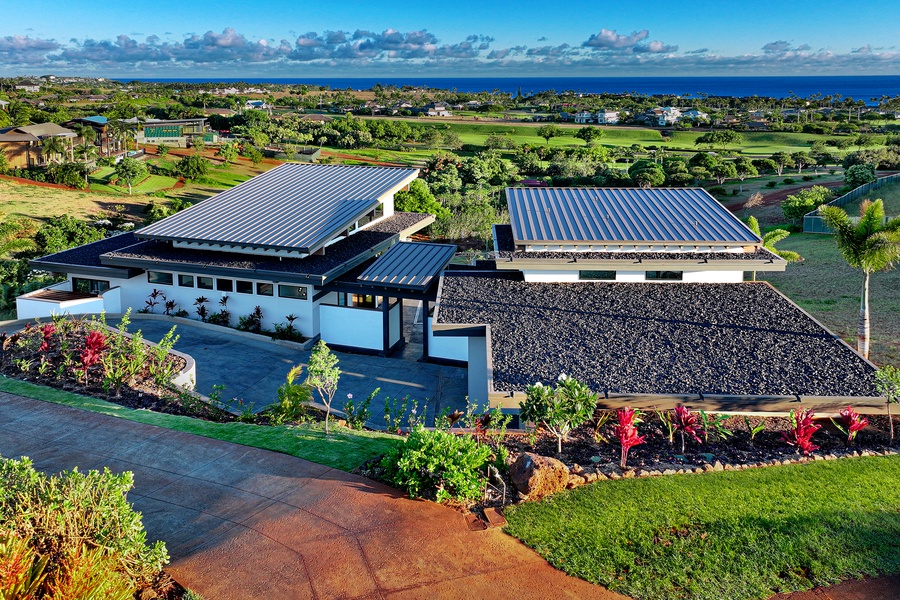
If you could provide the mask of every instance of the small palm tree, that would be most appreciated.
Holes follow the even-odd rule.
[[[31,237],[35,232],[35,227],[30,223],[24,219],[6,220],[6,215],[0,211],[0,258],[13,254],[34,249],[34,243]]]
[[[767,250],[789,262],[797,262],[803,260],[802,256],[795,252],[786,250],[778,250],[775,246],[778,242],[786,238],[790,235],[789,231],[782,229],[773,230],[763,235],[758,221],[754,216],[750,216],[747,221],[748,227],[758,236],[762,238],[763,242],[763,247]],[[756,273],[754,270],[753,275],[753,281],[756,281]]]
[[[843,257],[851,267],[862,270],[864,274],[859,317],[857,349],[863,357],[868,358],[870,333],[869,288],[870,275],[874,272],[890,269],[900,256],[900,216],[886,223],[883,201],[879,199],[873,202],[864,201],[861,208],[861,218],[858,224],[854,224],[843,209],[832,206],[820,207],[819,212],[826,224],[834,233],[837,246]]]
[[[97,148],[94,144],[86,142],[75,146],[74,150],[77,154],[82,156],[83,162],[87,162],[92,159],[96,157],[98,153]]]
[[[76,123],[72,128],[81,139],[83,144],[91,144],[96,140],[97,136],[96,130],[91,126],[85,123]]]
[[[48,162],[60,161],[60,157],[66,154],[67,149],[67,145],[60,136],[50,136],[42,140],[42,147],[41,151],[47,158]]]

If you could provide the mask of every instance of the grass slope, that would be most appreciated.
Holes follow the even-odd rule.
[[[72,191],[11,182],[0,180],[0,211],[12,217],[26,217],[38,220],[44,220],[51,217],[66,214],[82,219],[88,219],[105,210],[112,210],[115,205],[124,205],[128,214],[136,217],[140,216],[148,199],[144,196],[128,196],[127,193],[123,196]]]
[[[843,579],[900,572],[900,456],[826,462],[704,475],[606,481],[556,495],[544,502],[520,504],[507,510],[507,532],[517,537],[565,572],[642,600],[683,598],[740,600],[835,583]]]
[[[806,260],[791,265],[782,273],[758,273],[758,278],[768,281],[855,348],[860,295],[862,283],[862,272],[849,267],[839,253],[832,236],[811,234],[794,234],[779,243],[777,248],[799,252]],[[871,348],[870,359],[880,365],[887,363],[900,364],[900,269],[896,268],[891,271],[873,274],[870,285]]]
[[[292,426],[263,426],[240,423],[215,423],[187,417],[131,409],[109,402],[0,376],[0,391],[19,395],[174,430],[287,454],[349,472],[367,460],[385,453],[399,441],[398,437],[377,432],[355,431],[332,425],[332,433],[327,437],[321,424]]]
[[[844,207],[848,214],[852,216],[858,216],[861,204],[865,199],[875,200],[882,199],[885,207],[885,212],[888,217],[893,217],[900,216],[900,183],[895,183],[883,187],[877,190],[872,191],[868,198],[861,199]]]

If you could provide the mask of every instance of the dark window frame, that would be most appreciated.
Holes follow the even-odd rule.
[[[228,293],[234,293],[234,280],[227,278],[216,278],[215,285],[217,291]]]
[[[257,282],[256,287],[256,294],[261,296],[274,297],[274,284],[265,282]],[[269,288],[265,291],[262,291],[267,288]]]
[[[72,290],[75,292],[79,292],[95,294],[101,294],[110,289],[110,282],[107,280],[102,280],[90,278],[74,277],[72,279]],[[84,282],[88,285],[86,290],[79,290],[78,287],[80,282]],[[96,284],[103,284],[101,285],[94,285]]]
[[[604,271],[592,270],[578,270],[578,277],[580,281],[616,281],[616,271],[610,271],[602,270]],[[595,276],[591,274],[604,274]]]
[[[645,279],[648,281],[683,281],[683,271],[645,271]]]
[[[199,289],[211,290],[215,289],[215,281],[213,277],[201,276],[197,276],[196,281],[196,287]],[[206,282],[210,282],[207,284]]]
[[[147,281],[152,284],[159,285],[174,285],[174,276],[172,272],[152,271],[147,270]],[[154,280],[153,275],[160,276],[167,276],[168,281],[163,280]]]
[[[182,274],[178,274],[178,287],[184,287],[195,288],[195,279],[194,275]],[[189,284],[184,282],[189,280]]]
[[[252,281],[242,280],[236,280],[234,289],[236,293],[244,294],[248,294],[252,295],[254,292],[254,286]],[[242,291],[242,285],[245,288]]]
[[[298,285],[278,284],[278,297],[283,298],[299,300],[308,300],[308,293],[307,286]],[[298,295],[285,294],[282,290],[295,289],[298,291]]]

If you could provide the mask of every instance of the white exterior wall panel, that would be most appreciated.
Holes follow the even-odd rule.
[[[383,316],[381,310],[375,309],[363,309],[321,305],[319,310],[322,339],[327,343],[362,348],[379,351],[383,350],[382,323]]]
[[[469,345],[468,338],[455,336],[435,336],[432,329],[432,324],[433,320],[430,316],[428,319],[428,357],[467,362],[469,357],[468,352]]]

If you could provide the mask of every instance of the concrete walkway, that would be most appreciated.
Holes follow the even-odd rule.
[[[11,395],[0,393],[0,453],[5,457],[30,456],[37,468],[50,473],[78,466],[81,471],[108,466],[114,471],[133,471],[136,489],[128,496],[144,518],[149,540],[164,539],[173,560],[167,570],[183,585],[204,595],[208,600],[262,598],[516,598],[597,598],[610,600],[622,597],[557,571],[524,545],[498,530],[470,532],[461,513],[428,502],[410,500],[389,487],[301,459]]]

